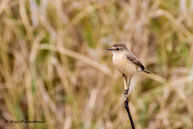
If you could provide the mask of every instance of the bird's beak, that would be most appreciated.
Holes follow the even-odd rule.
[[[115,49],[111,48],[106,49],[112,51]]]

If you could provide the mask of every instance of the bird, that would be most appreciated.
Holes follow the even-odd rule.
[[[115,44],[111,47],[113,48],[108,48],[108,50],[112,51],[113,55],[112,60],[115,67],[118,71],[122,73],[122,75],[125,79],[127,85],[128,86],[124,88],[124,94],[127,95],[129,91],[130,82],[133,75],[137,72],[143,72],[149,74],[151,74],[151,72],[147,70],[146,69],[144,66],[137,58],[127,47],[125,44]]]

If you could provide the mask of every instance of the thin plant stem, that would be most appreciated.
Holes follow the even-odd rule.
[[[128,90],[128,92],[126,92],[125,97],[125,101],[124,106],[126,110],[129,117],[130,122],[132,129],[135,129],[135,126],[133,121],[132,116],[130,112],[129,103],[128,99],[128,95],[129,91],[130,83],[131,78],[129,78],[129,83],[127,82],[127,78],[123,73],[124,81],[124,90]]]
[[[128,102],[128,97],[126,97],[124,105],[129,117],[130,122],[132,129],[135,129],[135,126],[133,121],[132,116],[130,112],[130,110]]]

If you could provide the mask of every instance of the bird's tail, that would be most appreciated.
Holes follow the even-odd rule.
[[[144,72],[150,74],[151,74],[153,73],[145,69],[145,67],[141,67],[137,69],[139,70],[137,71]]]
[[[144,72],[149,74],[153,74],[149,71],[144,69],[145,70],[141,70]]]

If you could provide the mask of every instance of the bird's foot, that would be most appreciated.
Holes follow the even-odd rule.
[[[123,94],[126,95],[128,95],[129,89],[128,87],[126,90],[124,90]]]

